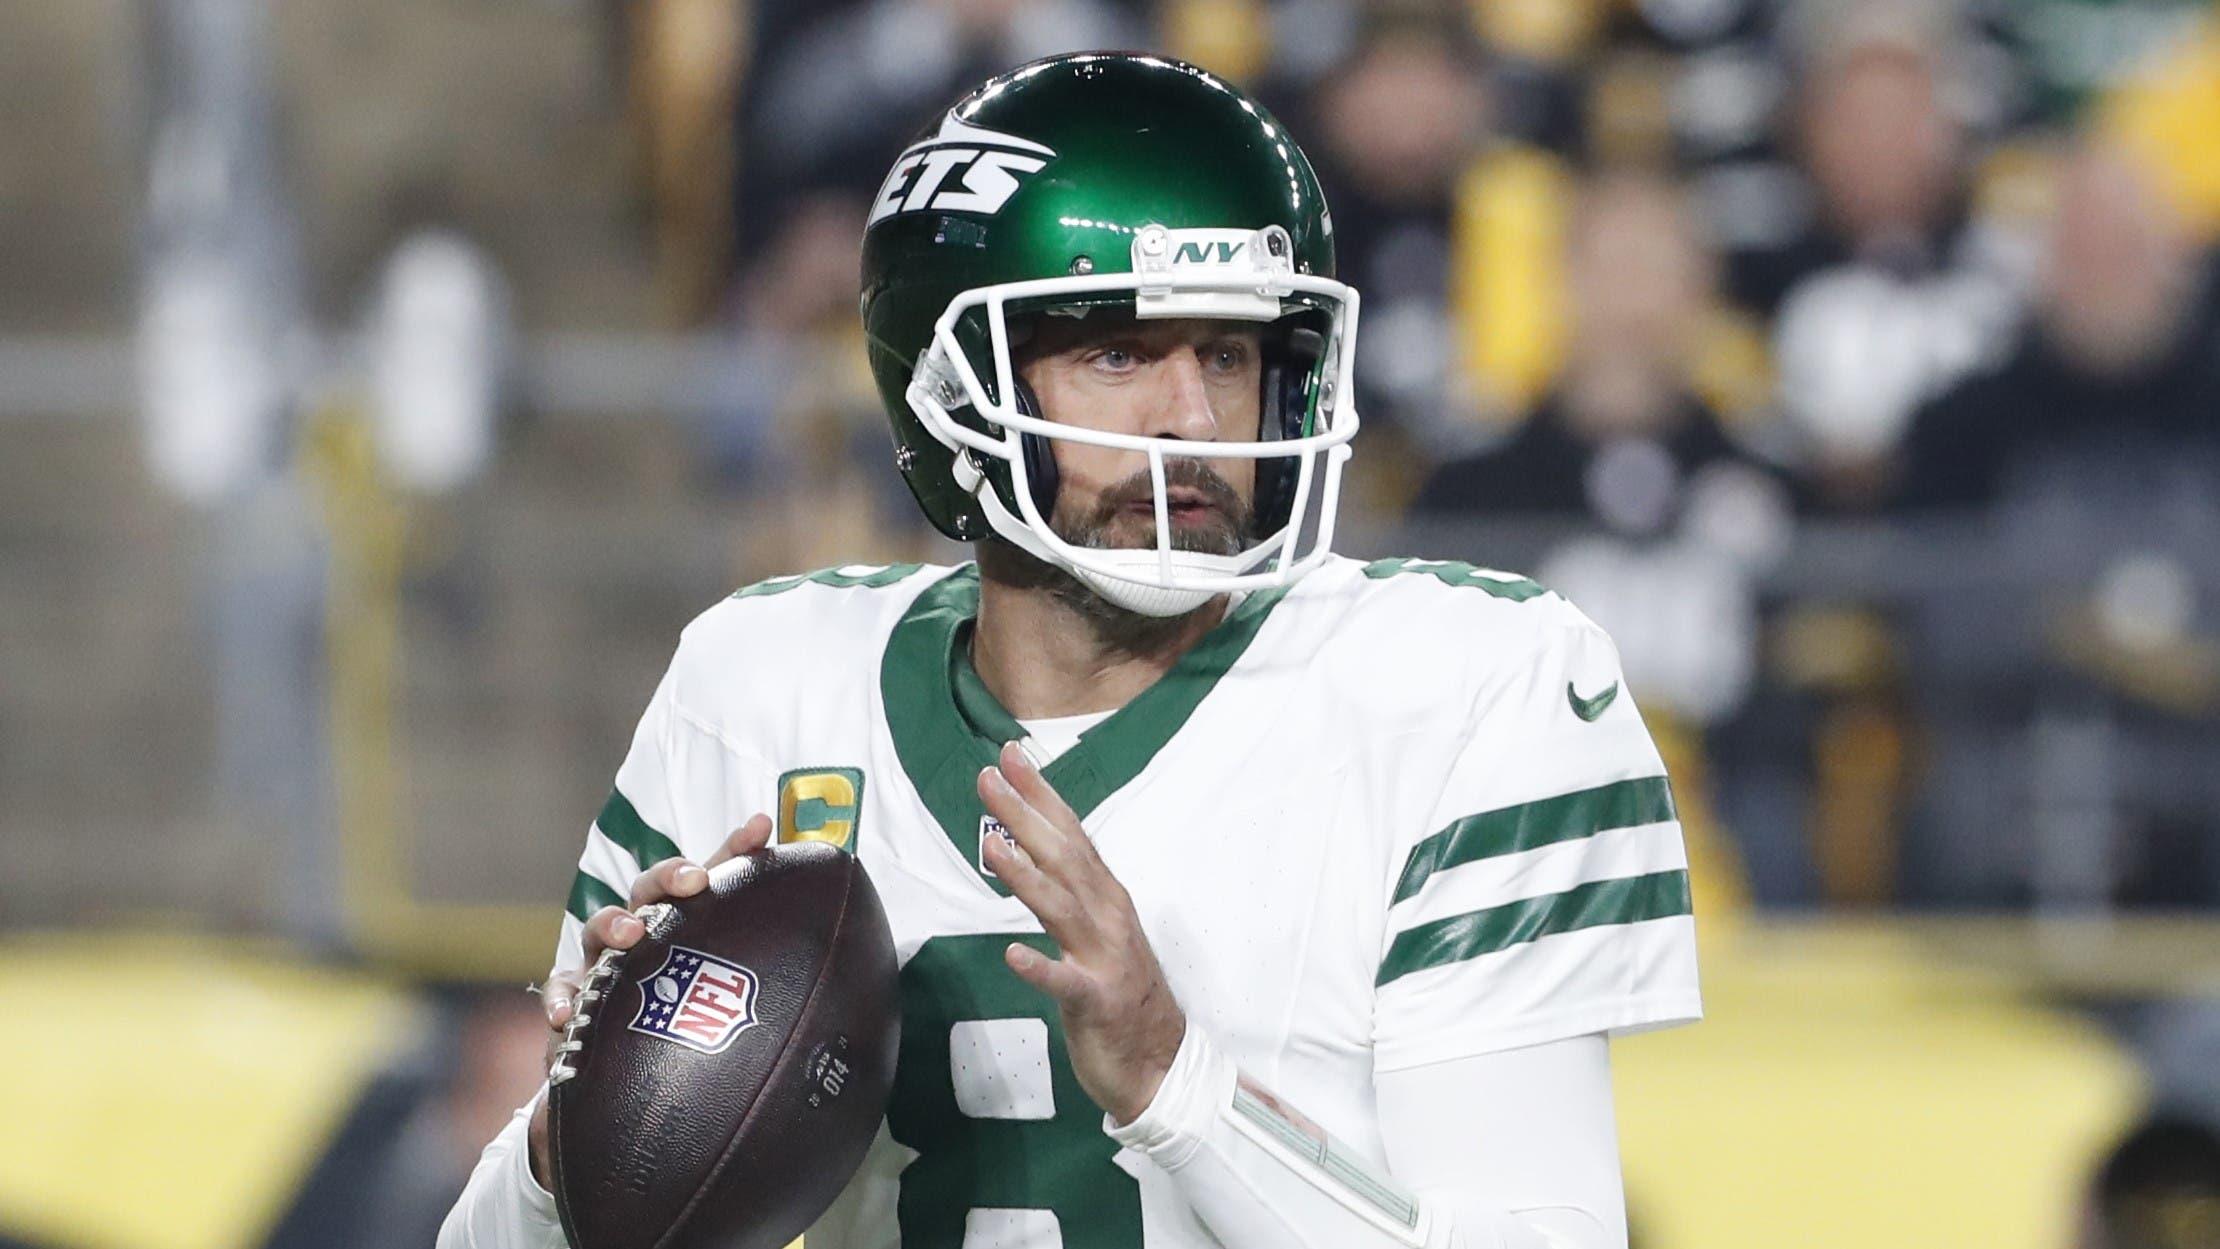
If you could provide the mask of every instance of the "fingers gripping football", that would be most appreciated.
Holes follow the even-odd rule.
[[[645,935],[645,927],[635,912],[640,908],[669,899],[695,896],[708,886],[708,869],[739,856],[763,849],[770,841],[774,825],[769,816],[758,813],[734,830],[702,864],[675,856],[653,864],[632,880],[626,906],[607,905],[587,918],[582,935],[585,967],[592,967],[606,950],[628,950]],[[579,995],[586,981],[584,969],[551,971],[540,992],[549,1031],[545,1063],[553,1064],[566,1027],[576,1013]],[[535,1111],[529,1133],[534,1174],[544,1183],[547,1174],[546,1143],[547,1108],[544,1099]]]
[[[1009,830],[1012,841],[989,837],[984,848],[989,865],[1041,922],[1044,930],[1060,946],[1062,958],[1052,958],[1021,943],[1011,943],[1004,955],[1013,972],[1058,1002],[1077,1077],[1090,1096],[1120,1122],[1129,1122],[1148,1106],[1177,1052],[1186,1026],[1129,895],[1098,855],[1075,813],[1014,743],[1004,749],[999,764],[980,773],[979,792],[987,810]]]
[[[588,918],[583,935],[585,962],[590,966],[605,949],[630,949],[645,932],[636,912],[641,908],[668,899],[694,896],[708,886],[708,869],[738,856],[760,850],[769,843],[773,825],[769,816],[758,813],[729,835],[703,864],[677,857],[656,862],[634,878],[630,886],[626,906],[605,906]]]

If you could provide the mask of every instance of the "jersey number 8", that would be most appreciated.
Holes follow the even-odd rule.
[[[935,937],[925,942],[900,973],[904,1016],[900,1058],[887,1113],[890,1135],[919,1154],[900,1175],[898,1218],[904,1249],[962,1249],[967,1245],[1060,1244],[1066,1249],[1140,1249],[1143,1234],[1139,1182],[1115,1161],[1120,1148],[1102,1132],[1102,1111],[1086,1096],[1070,1067],[1066,1043],[1053,1003],[1017,978],[1004,963],[1003,950],[1013,939],[1054,955],[1055,944],[1039,933]]]

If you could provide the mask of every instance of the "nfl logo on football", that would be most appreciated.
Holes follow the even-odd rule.
[[[738,1034],[759,1022],[755,1012],[758,983],[755,973],[742,966],[690,948],[673,946],[659,968],[638,981],[643,999],[629,1029],[676,1043],[705,1054],[720,1053]]]

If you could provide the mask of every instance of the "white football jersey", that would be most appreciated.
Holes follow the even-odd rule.
[[[1378,1072],[1597,1032],[1614,1034],[1697,1019],[1700,1011],[1684,846],[1666,777],[1605,634],[1562,598],[1523,578],[1435,561],[1335,559],[1288,590],[1250,595],[1159,682],[1083,735],[1044,769],[1132,897],[1182,1010],[1244,1069],[1367,1160],[1382,1157],[1371,1083]],[[703,858],[753,812],[773,813],[781,840],[830,839],[861,858],[884,902],[902,965],[902,1053],[885,1124],[862,1170],[808,1237],[809,1249],[1191,1249],[1217,1244],[1155,1165],[1113,1143],[1071,1071],[1054,1004],[1009,972],[1002,951],[1012,939],[1052,949],[1032,914],[982,867],[981,840],[998,833],[976,799],[976,776],[1022,728],[985,688],[967,658],[977,569],[900,565],[778,579],[740,591],[690,624],[588,839],[561,937],[558,966],[579,966],[581,918],[622,897],[639,868],[674,853]]]

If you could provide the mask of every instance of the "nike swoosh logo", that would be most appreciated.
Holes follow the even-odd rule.
[[[1584,721],[1592,722],[1599,718],[1614,701],[1619,691],[1619,683],[1615,680],[1608,688],[1593,697],[1584,698],[1576,692],[1573,683],[1568,682],[1566,693],[1574,714]]]

